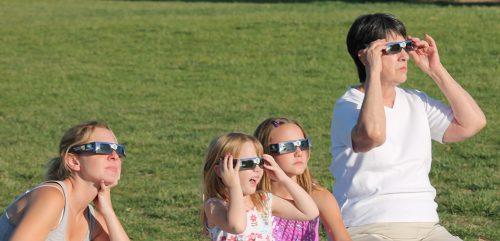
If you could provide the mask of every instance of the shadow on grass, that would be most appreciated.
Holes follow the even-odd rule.
[[[354,4],[363,3],[383,3],[394,2],[398,3],[419,4],[432,4],[442,6],[500,6],[500,0],[467,0],[458,2],[454,1],[414,0],[130,0],[128,1],[147,2],[172,2],[176,1],[181,2],[199,2],[222,3],[308,3],[329,2],[333,2],[356,3]]]

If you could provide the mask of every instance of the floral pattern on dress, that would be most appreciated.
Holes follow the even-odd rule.
[[[246,212],[247,220],[247,225],[246,229],[243,233],[239,234],[234,234],[225,232],[216,226],[212,228],[207,227],[212,241],[274,241],[273,236],[271,215],[267,213],[260,213],[254,206],[254,208]],[[271,214],[271,205],[272,193],[266,193],[265,207]]]

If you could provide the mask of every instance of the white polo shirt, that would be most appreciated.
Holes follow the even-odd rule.
[[[431,139],[442,143],[444,133],[453,119],[453,114],[451,108],[441,102],[431,98],[422,92],[397,87],[393,108],[385,107],[386,123],[386,140],[384,144],[364,153],[355,153],[352,148],[351,131],[357,121],[359,113],[365,94],[354,88],[349,88],[346,92],[335,104],[331,126],[331,145],[332,161],[330,167],[330,172],[335,178],[333,192],[340,206],[345,224],[349,227],[373,223],[392,222],[438,222],[437,205],[435,201],[436,192],[430,183],[429,176],[432,158],[431,149]]]

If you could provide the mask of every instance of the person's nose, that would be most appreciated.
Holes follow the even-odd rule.
[[[263,170],[263,167],[260,165],[256,165],[254,169],[253,168],[254,172],[257,172]]]
[[[408,61],[409,58],[409,54],[406,49],[403,49],[400,53],[399,59],[402,61]]]
[[[303,150],[302,150],[300,146],[296,146],[298,147],[295,147],[294,155],[296,156],[300,156],[301,155]]]
[[[121,159],[118,153],[114,150],[113,149],[112,153],[109,154],[108,157],[109,160],[117,161],[121,161]]]

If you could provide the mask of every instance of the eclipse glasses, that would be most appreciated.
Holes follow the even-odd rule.
[[[240,167],[239,171],[246,170],[253,170],[257,165],[262,168],[263,168],[264,163],[264,159],[260,157],[255,157],[251,158],[247,158],[233,159],[233,167],[235,167],[237,163],[237,160],[240,160]],[[221,164],[222,162],[222,160],[217,160],[216,164]]]
[[[119,144],[106,142],[90,142],[92,143],[88,143],[77,146],[71,148],[69,152],[77,154],[85,153],[100,154],[111,154],[114,150],[119,156],[120,157],[126,157],[125,146]]]
[[[307,139],[298,139],[300,140],[295,140],[282,142],[275,144],[271,144],[270,147],[270,152],[272,153],[281,154],[285,154],[295,152],[296,148],[299,147],[303,150],[308,150],[312,145],[311,140]]]
[[[385,53],[390,54],[395,54],[400,52],[404,49],[408,52],[414,50],[415,48],[415,43],[411,40],[404,40],[406,41],[395,42],[391,42],[386,44],[386,46]]]

